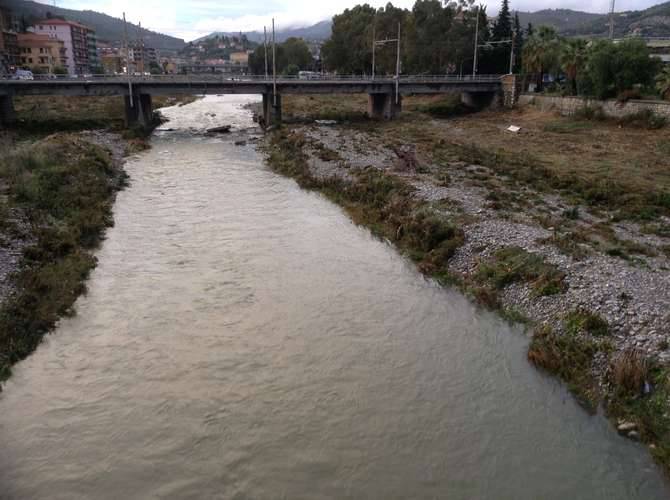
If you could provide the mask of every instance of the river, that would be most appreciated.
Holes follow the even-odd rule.
[[[32,356],[18,364],[0,396],[0,498],[81,499],[88,498],[377,499],[668,499],[669,487],[643,446],[620,437],[602,416],[589,417],[558,382],[531,367],[524,357],[528,341],[523,331],[472,305],[462,295],[427,280],[392,247],[351,222],[339,207],[269,170],[252,143],[235,146],[234,141],[255,134],[249,113],[241,107],[251,96],[208,97],[187,106],[164,109],[170,129],[154,133],[151,150],[132,158],[127,164],[132,186],[119,194],[115,208],[115,223],[98,253],[99,264],[88,282],[89,292],[76,303],[77,316],[64,319]],[[231,136],[209,137],[192,132],[224,123],[234,124]]]

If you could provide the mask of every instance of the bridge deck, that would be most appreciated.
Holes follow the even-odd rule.
[[[125,78],[121,77],[89,78],[72,78],[40,80],[0,80],[0,94],[9,95],[74,95],[88,96],[129,95],[131,87],[134,94],[151,94],[155,95],[176,94],[259,94],[272,93],[274,84],[270,79],[251,77],[232,78],[213,75],[189,75],[185,76]],[[369,94],[395,92],[396,80],[387,78],[371,80],[358,77],[354,78],[322,79],[304,80],[292,78],[281,78],[276,81],[277,93],[284,94],[368,93]],[[407,76],[400,79],[398,83],[398,91],[402,94],[461,92],[494,92],[500,89],[500,76],[494,75],[474,77],[445,77]]]

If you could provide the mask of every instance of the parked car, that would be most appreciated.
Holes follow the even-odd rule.
[[[34,80],[34,76],[31,70],[25,70],[17,69],[13,76],[13,79],[18,80]]]

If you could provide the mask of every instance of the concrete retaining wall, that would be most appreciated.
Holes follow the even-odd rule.
[[[573,115],[578,110],[587,106],[594,108],[601,108],[606,116],[615,118],[619,118],[646,110],[650,110],[657,114],[665,117],[670,120],[670,102],[650,100],[631,100],[625,103],[620,103],[615,100],[609,100],[605,101],[575,97],[554,97],[529,94],[523,94],[519,97],[518,104],[521,106],[533,104],[542,110],[554,110],[565,116]]]

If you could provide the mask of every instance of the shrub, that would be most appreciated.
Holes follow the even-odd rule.
[[[540,255],[530,253],[519,247],[505,247],[495,252],[492,259],[481,263],[477,269],[476,278],[481,281],[488,281],[496,288],[501,289],[512,283],[521,281],[530,282],[534,293],[540,296],[557,294],[565,290],[564,275],[556,266],[546,263]]]
[[[586,333],[597,336],[607,335],[609,331],[609,324],[599,315],[583,309],[578,309],[573,311],[572,311],[566,315],[565,324],[566,329],[570,334]]]

